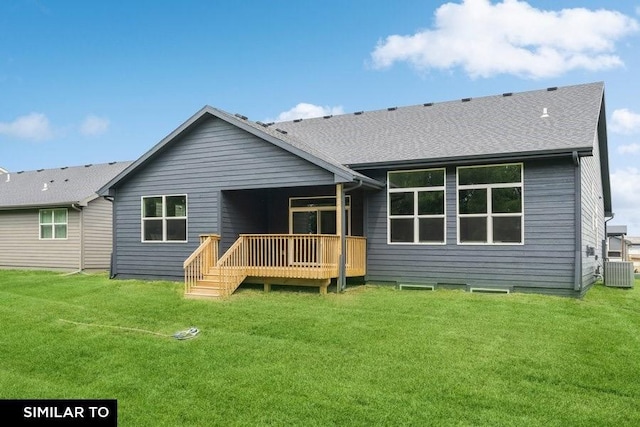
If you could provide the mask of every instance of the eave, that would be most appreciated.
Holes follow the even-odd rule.
[[[348,166],[357,171],[378,169],[397,168],[427,167],[453,165],[469,165],[481,163],[498,163],[512,161],[517,161],[534,160],[572,157],[575,151],[579,157],[587,157],[593,155],[593,147],[581,147],[576,149],[549,150],[511,153],[486,154],[471,156],[458,156],[435,158],[373,162],[357,164],[349,164]]]

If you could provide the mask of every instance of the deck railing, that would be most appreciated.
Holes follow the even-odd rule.
[[[227,292],[231,293],[247,276],[310,279],[326,279],[339,277],[339,259],[340,237],[335,235],[271,234],[242,234],[234,244],[220,259],[217,264],[221,280],[228,285]],[[346,237],[346,276],[363,276],[366,271],[366,239],[362,237]]]
[[[364,276],[366,273],[366,238],[362,237],[348,236],[346,239],[346,276],[350,277],[357,276]]]
[[[185,276],[185,294],[207,275],[218,281],[225,295],[230,295],[246,277],[273,277],[287,279],[327,279],[339,277],[339,267],[340,237],[336,235],[270,234],[241,234],[234,244],[218,260],[219,235],[202,235],[201,244],[191,256],[184,262]],[[346,276],[362,276],[366,274],[366,238],[346,236]]]
[[[204,275],[210,271],[211,267],[215,266],[218,258],[220,236],[215,234],[200,235],[200,246],[184,261],[183,265],[185,277],[185,293],[189,292],[192,286],[195,286],[198,281],[203,279]]]

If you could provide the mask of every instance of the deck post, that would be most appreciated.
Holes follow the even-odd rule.
[[[346,202],[345,198],[344,185],[341,183],[336,184],[336,233],[339,237],[338,260],[339,273],[337,281],[336,292],[341,292],[346,286],[346,276],[345,259],[346,239],[345,235],[346,221],[346,211],[345,206]]]

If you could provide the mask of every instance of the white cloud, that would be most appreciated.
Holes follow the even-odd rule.
[[[563,9],[559,11],[549,11],[534,8],[524,1],[508,0],[493,4],[488,0],[465,0],[461,3],[447,3],[436,9],[433,28],[420,31],[412,35],[391,35],[379,42],[371,54],[374,68],[386,68],[397,62],[407,62],[419,70],[461,68],[472,77],[488,77],[499,74],[511,74],[528,78],[545,78],[558,76],[573,69],[600,70],[623,66],[621,58],[614,54],[616,41],[640,29],[637,21],[616,11],[600,9],[594,11],[583,8]]]
[[[81,125],[80,130],[81,134],[88,136],[98,136],[105,133],[109,129],[110,122],[107,118],[103,118],[92,115],[88,115],[85,119]]]
[[[624,154],[640,154],[640,143],[631,143],[633,144],[619,146],[617,150],[619,153]]]
[[[630,134],[640,132],[640,114],[631,111],[625,108],[626,109],[618,109],[613,111],[612,115],[611,126],[611,130],[618,133],[626,134]]]
[[[43,141],[52,138],[54,134],[48,119],[44,114],[34,112],[17,118],[11,122],[0,122],[0,135],[5,135],[13,138],[37,141]]]
[[[640,231],[640,197],[637,196],[640,194],[640,170],[633,167],[616,170],[611,175],[611,183],[613,211],[615,212],[616,223],[626,224],[634,230],[633,232],[637,234],[635,230]]]
[[[331,107],[327,106],[319,106],[307,103],[299,103],[290,110],[280,113],[275,121],[278,122],[318,117],[330,115],[335,115],[344,114],[342,106]]]

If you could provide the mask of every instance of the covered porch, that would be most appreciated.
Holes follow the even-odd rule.
[[[347,277],[357,277],[366,275],[366,238],[351,235],[363,233],[363,193],[360,189],[347,195],[343,183],[333,186],[296,187],[285,189],[256,189],[221,191],[220,233],[201,235],[200,246],[184,261],[185,285],[185,297],[223,298],[232,294],[241,283],[260,283],[269,291],[272,284],[320,287],[320,293],[326,293],[330,283],[335,280],[338,290],[343,289]]]

